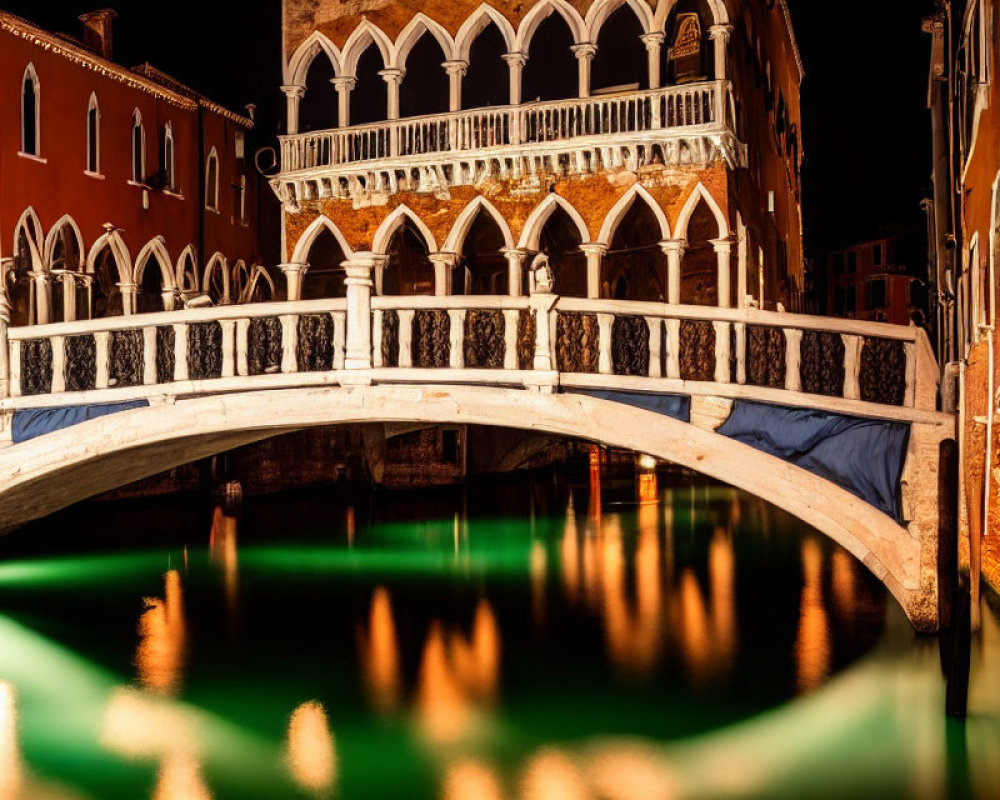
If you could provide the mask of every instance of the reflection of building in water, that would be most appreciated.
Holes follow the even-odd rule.
[[[540,751],[526,766],[520,782],[520,800],[589,800],[592,796],[588,788],[586,780],[578,764],[566,754],[553,748],[547,748]]]
[[[136,664],[142,686],[164,695],[174,695],[179,687],[186,654],[186,631],[180,574],[174,569],[165,575],[165,598],[145,598],[146,610],[142,615],[139,622],[140,641],[136,655]]]
[[[389,593],[383,586],[375,590],[371,604],[367,640],[360,634],[364,679],[370,701],[380,713],[389,713],[396,710],[400,702],[401,686],[399,656]]]
[[[504,795],[501,781],[494,768],[488,764],[471,758],[464,758],[447,765],[442,785],[442,800],[503,800]]]
[[[198,761],[189,752],[174,752],[166,757],[162,762],[152,800],[211,800],[212,795],[205,784]]]
[[[286,745],[287,758],[290,771],[295,781],[301,786],[314,792],[326,792],[334,787],[337,773],[337,761],[334,737],[330,730],[324,707],[319,702],[311,701],[298,706],[290,717]]]
[[[441,622],[436,620],[431,624],[423,652],[417,695],[417,708],[422,729],[430,740],[437,743],[453,742],[466,736],[472,731],[477,709],[492,704],[498,693],[501,649],[499,632],[494,614],[488,603],[483,599],[477,608],[470,642],[459,630],[446,631]]]
[[[804,586],[802,591],[799,629],[795,647],[798,688],[805,691],[815,688],[823,682],[830,668],[831,650],[827,611],[824,602],[822,583],[822,552],[818,543],[813,538],[804,538],[802,548]]]
[[[17,723],[17,701],[15,687],[6,681],[0,681],[0,800],[15,800],[20,794],[24,780],[24,772],[18,740]]]
[[[211,560],[214,566],[222,571],[224,582],[228,616],[231,624],[235,622],[238,609],[238,521],[235,516],[227,515],[221,506],[216,506],[213,512],[213,519],[210,537],[210,546]]]

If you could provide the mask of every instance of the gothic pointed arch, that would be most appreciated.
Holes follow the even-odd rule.
[[[131,285],[131,258],[127,247],[118,230],[112,230],[99,237],[91,248],[87,260],[87,273],[93,277],[90,299],[90,317],[101,318],[121,315],[123,311],[122,285]]]
[[[205,268],[202,284],[202,291],[207,294],[215,305],[227,305],[230,301],[230,278],[227,260],[221,253],[216,252],[210,259]]]
[[[661,240],[671,239],[670,227],[665,213],[652,195],[640,184],[636,183],[624,194],[607,214],[602,225],[597,241],[602,244],[609,245],[618,227],[628,212],[637,201],[647,205],[658,223]]]
[[[286,67],[284,79],[286,85],[293,85],[304,86],[307,74],[315,59],[321,57],[328,59],[335,74],[340,75],[342,58],[340,52],[334,43],[320,31],[314,31],[310,36],[306,38],[291,57]]]
[[[541,233],[550,216],[559,208],[566,212],[579,234],[582,242],[590,242],[590,234],[586,223],[581,215],[569,201],[557,194],[551,192],[532,212],[525,222],[518,245],[521,249],[537,250]]]
[[[688,234],[688,226],[692,216],[700,202],[704,202],[714,217],[718,225],[718,233],[717,238],[724,238],[729,235],[729,227],[725,215],[715,199],[700,181],[693,189],[679,215],[676,227],[676,237],[682,239],[686,239]]]
[[[343,234],[333,221],[325,215],[319,215],[306,229],[300,237],[294,249],[292,259],[292,263],[306,263],[309,251],[318,236],[325,230],[329,231],[334,237],[348,259],[353,256],[353,251]]]
[[[164,297],[166,293],[176,289],[175,278],[171,260],[163,236],[157,236],[148,242],[139,253],[135,260],[132,283],[135,287],[136,297],[136,311],[141,314],[172,309],[172,299],[168,304]]]
[[[587,11],[585,19],[586,40],[596,43],[600,34],[602,27],[609,17],[624,6],[629,6],[642,26],[643,33],[654,32],[656,23],[654,13],[646,3],[641,0],[597,0]]]
[[[301,299],[306,300],[346,296],[345,275],[342,264],[353,256],[353,252],[339,228],[326,216],[320,216],[310,225],[297,242],[292,259],[294,263],[304,263],[309,265],[303,280]]]
[[[58,268],[80,271],[84,265],[86,249],[79,227],[73,218],[68,214],[59,219],[50,230],[45,242],[44,251],[43,267],[47,272],[52,269],[56,260],[61,258],[62,262]]]
[[[455,38],[455,53],[457,58],[469,62],[473,43],[485,29],[494,24],[503,38],[507,48],[507,52],[513,52],[516,48],[516,33],[509,19],[492,6],[484,2],[469,16],[459,29]]]
[[[176,263],[175,284],[182,292],[193,294],[200,292],[200,284],[198,276],[198,263],[197,250],[193,244],[189,244],[183,250]]]
[[[386,34],[367,19],[363,19],[352,32],[344,44],[342,51],[342,74],[348,76],[356,76],[359,57],[373,44],[380,53],[385,68],[393,64],[393,44]]]
[[[15,227],[12,266],[8,269],[0,269],[0,277],[4,282],[11,308],[10,313],[10,323],[14,328],[33,324],[36,318],[37,305],[33,275],[42,271],[42,229],[38,217],[33,208],[29,207],[22,214]]]
[[[469,232],[480,213],[484,213],[493,218],[502,234],[505,247],[514,248],[514,242],[513,235],[506,220],[493,204],[483,196],[479,195],[471,201],[458,216],[446,240],[443,248],[445,252],[461,253],[464,243]]]
[[[681,0],[659,0],[654,16],[654,30],[664,31],[668,17]],[[704,0],[711,14],[711,22],[718,25],[727,24],[731,21],[724,0]]]
[[[447,61],[455,58],[455,42],[443,26],[431,19],[422,12],[418,12],[400,32],[393,48],[393,55],[391,66],[405,68],[408,57],[416,44],[425,35],[431,35],[437,42]]]
[[[427,226],[409,207],[404,204],[397,207],[382,223],[377,230],[372,242],[372,252],[379,255],[388,255],[388,246],[393,235],[408,219],[423,240],[430,253],[438,252],[438,247],[434,236]]]
[[[38,156],[40,152],[41,103],[40,82],[34,63],[29,63],[25,69],[22,80],[21,101],[21,153]]]
[[[573,37],[574,43],[581,43],[586,41],[586,24],[576,9],[565,0],[544,0],[532,7],[522,20],[518,29],[515,42],[516,50],[520,52],[528,52],[533,37],[539,26],[552,14],[559,14],[565,21]]]
[[[43,230],[37,212],[30,205],[22,214],[15,227],[14,242],[12,252],[16,258],[20,254],[23,245],[27,244],[29,250],[28,255],[32,258],[34,267],[40,270],[42,266],[42,255],[44,248]],[[24,238],[20,238],[23,232]]]

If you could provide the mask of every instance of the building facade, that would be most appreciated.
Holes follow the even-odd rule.
[[[800,60],[785,3],[732,0],[563,0],[409,3],[284,0],[284,86],[287,103],[287,135],[281,139],[281,170],[271,183],[284,206],[283,247],[287,295],[293,299],[343,295],[345,270],[352,280],[371,280],[377,294],[430,295],[469,294],[520,295],[530,293],[532,268],[545,256],[557,295],[728,307],[802,307]]]
[[[885,322],[901,325],[915,324],[927,326],[927,281],[921,274],[924,262],[915,236],[901,234],[881,237],[832,251],[825,256],[825,314],[874,322]]]
[[[941,0],[937,14],[924,20],[924,30],[931,36],[932,50],[928,97],[934,135],[933,196],[927,202],[931,259],[937,285],[938,351],[943,370],[944,403],[959,410],[961,554],[977,595],[980,573],[1000,589],[1000,504],[998,463],[997,390],[1000,385],[995,348],[996,305],[998,298],[997,263],[1000,256],[1000,91],[996,76],[1000,61],[1000,3],[996,0]]]
[[[14,326],[172,309],[194,302],[230,303],[270,293],[269,277],[259,268],[254,183],[244,140],[253,121],[218,106],[150,66],[127,70],[112,61],[114,11],[100,11],[82,16],[83,29],[79,39],[50,33],[14,16],[0,11],[0,105],[5,123],[0,128],[0,258]]]

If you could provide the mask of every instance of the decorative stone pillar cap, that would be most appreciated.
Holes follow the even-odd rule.
[[[609,250],[609,245],[597,242],[592,242],[590,243],[583,243],[579,246],[581,251],[587,255],[594,254],[598,254],[603,255]]]
[[[510,65],[514,65],[522,67],[527,63],[528,58],[528,54],[521,51],[514,51],[502,55],[501,58]]]
[[[709,29],[709,35],[712,40],[721,39],[728,42],[730,39],[735,26],[728,24],[717,24],[711,26]]]
[[[641,35],[639,38],[645,45],[648,50],[652,50],[661,46],[665,39],[665,33],[661,31],[653,31]]]
[[[682,255],[686,249],[688,244],[687,240],[683,239],[667,239],[658,243],[664,253],[669,254],[675,252]]]
[[[287,274],[289,273],[300,272],[304,273],[308,271],[309,265],[308,263],[300,262],[292,262],[288,263],[279,264],[278,267],[283,273]]]
[[[503,247],[500,252],[509,260],[516,259],[523,261],[529,254],[527,250],[515,247]]]
[[[727,237],[726,238],[709,240],[709,242],[715,248],[716,252],[724,252],[731,249],[733,242],[731,238]]]
[[[589,59],[593,58],[597,51],[597,46],[590,42],[583,42],[571,46],[570,49],[578,59]]]
[[[353,90],[357,84],[357,80],[356,76],[338,76],[330,79],[330,82],[338,91],[343,90]]]
[[[458,73],[464,76],[469,66],[469,62],[464,60],[449,60],[442,63],[442,66],[448,74]]]
[[[305,93],[306,87],[301,85],[284,85],[280,87],[282,92],[289,98],[301,98]]]
[[[385,69],[378,71],[378,75],[382,77],[387,83],[393,83],[397,84],[401,83],[406,73],[405,69],[397,67],[390,67]]]
[[[459,254],[451,252],[438,252],[436,253],[430,253],[428,257],[432,264],[443,264],[447,266],[452,266],[458,263],[459,258]]]

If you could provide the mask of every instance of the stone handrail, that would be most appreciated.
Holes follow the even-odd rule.
[[[440,153],[460,153],[514,146],[528,146],[555,141],[673,129],[689,129],[710,126],[731,125],[728,107],[731,88],[727,81],[695,83],[658,89],[510,106],[501,106],[394,120],[280,137],[282,172],[290,172],[385,159]]]
[[[435,382],[507,385],[552,392],[562,387],[741,397],[890,418],[916,418],[936,411],[937,370],[926,334],[917,328],[764,311],[571,298],[539,293],[531,296],[370,297],[361,279],[348,299],[281,302],[179,311],[8,329],[0,318],[0,340],[8,368],[0,380],[8,385],[0,409],[112,402],[149,397],[189,395],[300,385]]]

